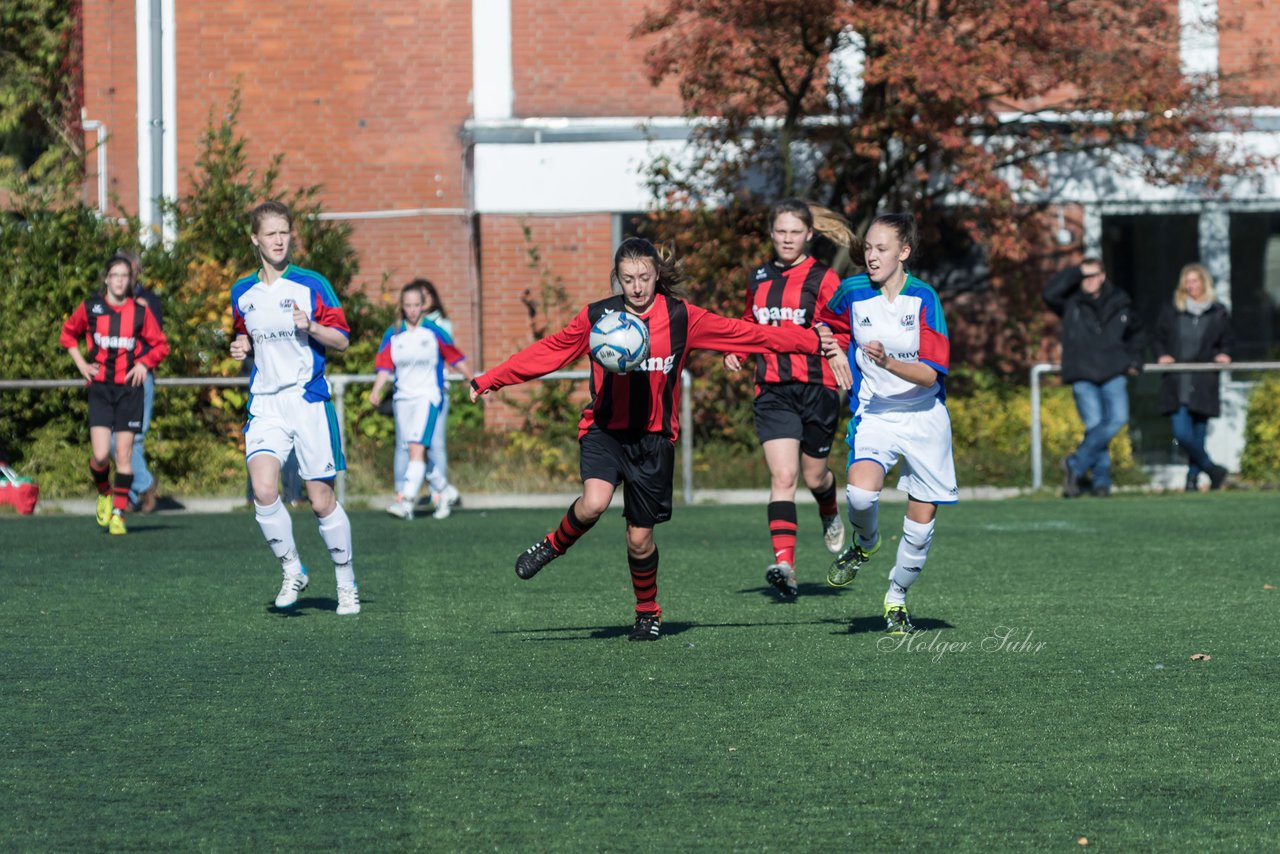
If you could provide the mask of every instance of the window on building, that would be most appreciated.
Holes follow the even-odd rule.
[[[1235,359],[1256,361],[1273,359],[1280,355],[1280,311],[1280,211],[1266,212],[1233,213],[1230,218],[1230,255],[1231,265],[1230,302],[1236,339]]]

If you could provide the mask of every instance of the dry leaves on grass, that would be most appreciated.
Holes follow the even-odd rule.
[[[1204,653],[1195,653],[1190,656],[1190,660],[1195,661],[1206,661],[1211,659],[1211,655]]]

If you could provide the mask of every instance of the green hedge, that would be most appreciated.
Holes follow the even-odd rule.
[[[1241,460],[1241,477],[1245,480],[1268,486],[1280,484],[1280,375],[1271,372],[1254,386],[1249,395],[1245,429],[1245,446]]]

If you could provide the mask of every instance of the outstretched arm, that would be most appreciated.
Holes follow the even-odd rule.
[[[479,396],[488,392],[536,378],[560,369],[577,360],[587,352],[591,324],[584,306],[566,327],[552,335],[537,341],[513,355],[499,365],[476,376],[471,381],[471,400],[475,401]]]

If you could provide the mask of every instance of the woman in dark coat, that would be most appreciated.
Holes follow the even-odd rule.
[[[1155,342],[1158,364],[1216,362],[1229,364],[1234,343],[1229,312],[1216,298],[1211,276],[1201,264],[1189,264],[1182,269],[1172,302],[1164,306],[1157,325]],[[1208,420],[1220,414],[1220,374],[1216,372],[1165,373],[1160,395],[1160,411],[1170,415],[1174,436],[1188,457],[1189,463],[1186,485],[1188,492],[1197,489],[1199,473],[1203,471],[1209,475],[1211,489],[1221,488],[1227,476],[1227,470],[1210,459],[1204,446]]]

